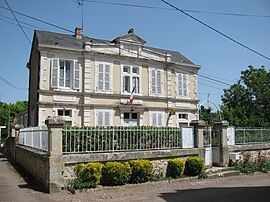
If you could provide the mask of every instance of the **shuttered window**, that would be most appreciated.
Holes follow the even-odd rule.
[[[111,75],[111,66],[107,64],[98,64],[97,67],[97,90],[103,92],[111,92],[111,80],[112,82]]]
[[[179,96],[187,96],[188,94],[188,75],[186,74],[178,73],[177,76],[178,93]]]
[[[68,60],[52,59],[51,62],[51,88],[68,88],[79,89],[79,84],[80,70],[79,63],[76,61]]]
[[[164,113],[159,111],[160,112],[150,112],[150,120],[151,118],[150,123],[152,126],[163,126],[164,124]]]
[[[96,115],[95,119],[96,117],[96,125],[99,126],[108,126],[112,125],[112,120],[111,115],[112,117],[112,112],[109,110],[96,110],[95,117]]]
[[[161,95],[163,92],[163,85],[162,74],[162,70],[153,68],[151,68],[150,73],[150,79],[149,77],[150,85],[150,94],[155,95]]]

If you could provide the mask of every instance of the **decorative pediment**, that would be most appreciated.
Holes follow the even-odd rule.
[[[130,29],[128,32],[128,34],[118,37],[111,42],[114,43],[127,43],[134,44],[143,45],[147,42],[135,34],[134,33],[134,29]]]

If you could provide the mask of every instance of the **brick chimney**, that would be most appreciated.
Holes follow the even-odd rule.
[[[78,39],[82,39],[83,34],[82,33],[82,28],[78,27],[76,27],[75,30],[75,37]]]

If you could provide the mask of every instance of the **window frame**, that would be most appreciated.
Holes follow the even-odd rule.
[[[80,64],[78,60],[69,59],[65,58],[51,58],[50,75],[50,81],[49,85],[51,89],[60,90],[74,90],[74,92],[79,91],[80,87],[80,76],[81,78],[80,71],[81,71]],[[57,86],[52,86],[52,68],[53,60],[57,60]],[[66,86],[66,62],[69,61],[71,65],[70,68],[70,87],[66,87],[65,84]],[[64,61],[65,64],[64,69],[64,86],[60,86],[60,62],[63,61]],[[75,71],[79,71],[79,78],[75,78]],[[78,87],[75,87],[75,80],[79,80]],[[79,70],[75,68],[76,64],[77,62]]]
[[[100,61],[96,61],[95,64],[96,68],[95,69],[95,92],[108,94],[112,94],[113,90],[113,63]],[[99,69],[99,65],[103,65],[103,74],[102,78],[103,80],[102,89],[99,88],[100,82],[99,76],[100,72]],[[110,66],[109,67],[109,71],[108,75],[109,81],[108,80],[109,87],[108,85],[109,89],[107,91],[106,88],[106,65]]]
[[[95,126],[103,126],[108,127],[113,125],[113,110],[109,109],[95,109],[94,112]],[[102,125],[100,125],[98,124],[99,120],[98,114],[101,113],[102,113]],[[105,113],[109,113],[109,124],[107,125],[105,124],[106,120]]]
[[[179,97],[188,98],[189,96],[189,74],[181,73],[182,72],[177,72],[176,75],[176,89],[177,87],[176,93],[177,91],[177,96],[175,97]],[[182,89],[180,93],[180,89],[179,76],[181,76],[181,83]],[[185,78],[185,82],[184,82],[184,76]],[[186,93],[185,95],[185,91],[186,89]],[[185,85],[184,87],[184,83],[185,83]]]
[[[149,118],[150,124],[149,124],[150,126],[161,127],[165,126],[166,122],[165,121],[166,116],[165,118],[165,112],[163,111],[149,111]],[[156,117],[156,125],[153,125],[153,118],[154,114]],[[161,122],[163,123],[159,124],[158,121],[159,123],[158,116],[161,116]]]
[[[141,81],[142,77],[141,70],[142,72],[142,67],[137,65],[132,65],[122,64],[121,67],[121,94],[124,95],[130,95],[133,89],[133,79],[137,78],[138,80],[138,89],[137,87],[138,92],[135,92],[132,94],[137,95],[142,95],[141,88]],[[129,77],[129,91],[126,91],[125,88],[125,77]],[[138,69],[138,73],[133,73],[133,69],[134,69],[136,68]],[[129,72],[126,72],[125,73],[124,68],[128,67],[129,68]]]
[[[164,69],[160,67],[149,67],[149,95],[152,96],[164,97]],[[158,80],[158,70],[160,73],[160,93],[158,90],[159,83]],[[153,92],[153,86],[155,87],[155,92]],[[155,82],[155,85],[153,85],[153,81]],[[154,79],[153,80],[153,75],[154,75]],[[154,70],[154,73],[153,72]]]

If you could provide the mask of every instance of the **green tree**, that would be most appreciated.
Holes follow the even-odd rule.
[[[249,66],[247,70],[241,72],[240,80],[229,88],[224,90],[224,95],[222,95],[222,100],[223,104],[221,108],[222,110],[222,114],[225,120],[229,121],[230,124],[235,126],[250,127],[270,127],[270,71],[265,69],[265,67],[255,68],[253,66]]]
[[[200,108],[200,120],[204,120],[206,122],[211,126],[213,126],[214,122],[220,121],[220,119],[219,112],[214,112],[212,108],[211,107],[207,107],[206,109],[206,107],[202,105]]]
[[[0,102],[0,125],[2,126],[6,126],[6,129],[3,129],[2,132],[2,139],[6,138],[8,134],[8,129],[10,133],[12,128],[12,124],[16,116],[21,112],[27,109],[28,103],[27,101],[18,101],[15,103],[9,103]]]

